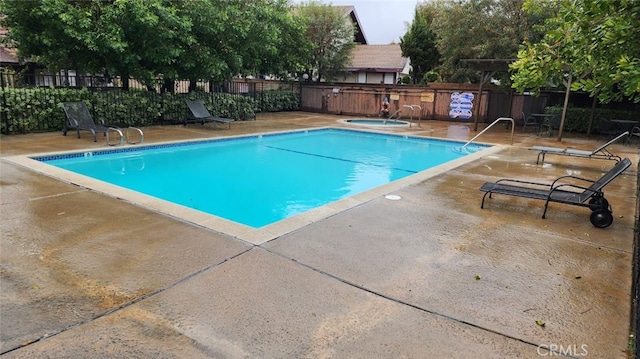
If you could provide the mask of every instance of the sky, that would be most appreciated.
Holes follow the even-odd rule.
[[[399,43],[401,37],[407,32],[407,24],[412,23],[415,8],[420,0],[317,0],[324,4],[341,6],[350,5],[354,6],[357,15],[361,26],[369,45],[376,45],[389,44],[393,42]],[[293,3],[301,3],[307,1],[299,0],[294,0]]]

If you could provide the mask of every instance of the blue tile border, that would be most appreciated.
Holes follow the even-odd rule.
[[[136,152],[166,148],[179,147],[230,141],[248,140],[269,137],[280,137],[303,133],[339,132],[364,134],[372,136],[388,138],[407,139],[415,140],[423,142],[453,144],[458,144],[463,145],[463,142],[459,141],[429,138],[396,134],[389,134],[352,129],[338,128],[321,128],[319,129],[311,129],[295,130],[287,132],[258,134],[234,137],[217,138],[202,140],[188,141],[177,143],[135,146],[97,150],[88,150],[79,152],[30,157],[31,159],[43,162],[62,159],[78,158],[92,156],[108,155],[118,153]],[[474,149],[492,147],[489,145],[477,144],[473,144]]]

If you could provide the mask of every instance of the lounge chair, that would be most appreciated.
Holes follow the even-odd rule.
[[[543,164],[547,154],[561,155],[579,157],[601,159],[620,161],[621,157],[613,154],[607,150],[607,147],[624,137],[629,135],[629,132],[627,131],[610,140],[601,146],[591,151],[565,148],[538,146],[534,146],[529,149],[533,150],[540,151],[537,157],[536,164]]]
[[[64,136],[66,136],[69,129],[77,131],[77,137],[80,138],[80,131],[88,131],[92,133],[94,142],[97,142],[96,133],[102,133],[106,136],[109,128],[117,128],[112,126],[107,126],[103,124],[96,124],[84,102],[63,102],[62,105],[68,121],[68,128],[66,123],[62,130]]]
[[[218,123],[228,123],[229,128],[230,130],[231,122],[234,122],[234,120],[229,118],[224,118],[211,115],[205,106],[203,100],[185,100],[186,103],[190,111],[190,115],[185,119],[184,124],[186,126],[188,122],[193,122],[200,123],[203,125],[207,122],[213,122],[214,126]]]
[[[609,171],[595,181],[570,175],[559,177],[550,184],[512,179],[502,179],[495,182],[484,183],[479,189],[485,193],[482,199],[481,208],[484,208],[485,199],[488,194],[490,199],[494,193],[540,200],[545,201],[542,217],[544,219],[550,202],[581,206],[590,208],[592,212],[590,218],[591,223],[598,228],[605,228],[612,224],[613,220],[612,212],[608,202],[605,198],[602,189],[631,165],[631,161],[626,158],[621,160]],[[583,183],[591,184],[587,187],[576,184]],[[574,183],[566,183],[567,178]]]

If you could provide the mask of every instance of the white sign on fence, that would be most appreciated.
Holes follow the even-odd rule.
[[[449,114],[451,118],[456,118],[467,119],[471,118],[472,114],[473,103],[474,95],[471,93],[461,93],[455,92],[451,94],[450,110]]]

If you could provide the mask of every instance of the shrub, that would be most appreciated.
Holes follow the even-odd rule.
[[[19,88],[5,88],[0,90],[0,130],[2,134],[56,131],[62,128],[66,120],[62,108],[59,104],[66,101],[83,101],[90,104],[94,96],[86,89],[79,90],[48,88],[25,89]]]
[[[568,131],[584,133],[588,131],[592,110],[589,108],[568,107],[565,118],[564,130]],[[597,133],[598,123],[599,118],[617,119],[626,120],[637,120],[637,115],[632,111],[627,111],[607,109],[595,109],[593,124],[591,131],[593,133]],[[559,105],[547,107],[545,110],[546,113],[557,114],[561,114],[563,107]]]
[[[261,100],[258,112],[270,112],[291,111],[298,110],[300,105],[300,95],[291,91],[277,89],[279,90],[270,90],[262,92],[259,95]]]
[[[422,80],[421,78],[421,82],[422,84],[426,84],[429,82],[440,82],[441,80],[440,74],[434,71],[429,71],[424,74]]]
[[[256,112],[269,112],[298,110],[300,103],[299,93],[295,93],[289,90],[273,90],[257,93],[258,100],[248,95],[224,93],[208,93],[200,90],[189,94],[160,93],[138,89],[131,89],[127,91],[117,88],[101,88],[90,91],[85,88],[80,89],[70,88],[2,88],[0,92],[0,134],[39,132],[48,132],[61,130],[67,121],[60,103],[81,101],[85,102],[96,122],[102,122],[108,125],[124,127],[132,126],[137,127],[143,126],[181,123],[187,114],[184,98],[202,98],[212,114],[241,121],[255,119]]]
[[[410,84],[411,82],[411,76],[407,75],[405,75],[398,79],[398,84]]]

